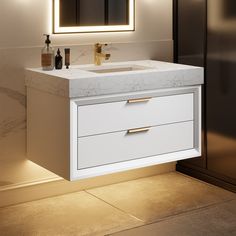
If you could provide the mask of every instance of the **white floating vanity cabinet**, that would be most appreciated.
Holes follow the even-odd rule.
[[[169,162],[201,156],[201,85],[203,81],[203,70],[200,68],[153,61],[139,61],[134,63],[154,68],[154,65],[159,66],[158,70],[152,69],[141,72],[134,72],[111,73],[104,75],[94,75],[94,73],[84,71],[85,66],[73,68],[69,71],[64,71],[43,72],[38,69],[30,69],[26,71],[27,97],[27,150],[29,159],[64,178],[70,180],[76,180]],[[169,85],[171,79],[169,65],[176,73],[172,80],[173,86]],[[121,63],[112,63],[108,66],[125,66]],[[112,87],[104,83],[111,83],[110,78],[116,87]],[[151,78],[155,73],[159,74],[156,80]],[[75,82],[79,80],[76,88],[70,81]],[[80,73],[73,81],[75,73]],[[162,82],[162,76],[166,77],[166,81]],[[150,80],[150,89],[146,88]],[[165,75],[160,75],[161,71]],[[189,76],[189,81],[185,76]]]

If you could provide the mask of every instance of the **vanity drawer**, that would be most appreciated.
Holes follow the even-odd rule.
[[[170,153],[194,148],[193,121],[185,122],[172,124],[160,126],[152,127],[147,131],[138,132],[138,130],[129,130],[132,132],[125,131],[78,138],[78,169],[82,169],[125,161],[147,157],[153,156],[166,153]]]
[[[193,120],[193,104],[194,96],[192,92],[188,94],[184,94],[167,96],[150,98],[144,98],[126,101],[80,106],[78,106],[78,137],[92,135],[126,130],[133,128],[149,126],[154,126],[178,122]]]

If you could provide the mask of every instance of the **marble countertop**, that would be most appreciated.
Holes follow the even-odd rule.
[[[44,71],[40,68],[32,68],[26,69],[26,86],[64,97],[75,98],[110,94],[123,93],[169,88],[181,87],[199,85],[204,83],[204,72],[203,68],[178,64],[157,61],[149,60],[145,60],[143,61],[132,61],[112,63],[105,63],[100,67],[92,65],[85,65],[71,66],[70,69],[66,69],[49,71]],[[124,67],[128,67],[130,66],[136,66],[147,67],[147,69],[121,72],[101,73],[96,73],[85,70],[92,69],[106,69],[110,67],[115,68]]]

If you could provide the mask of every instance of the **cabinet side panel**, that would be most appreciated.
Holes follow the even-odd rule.
[[[70,140],[70,130],[69,125],[70,119],[69,100],[65,98],[42,92],[31,88],[27,88],[27,157],[32,161],[62,177],[69,179],[69,174],[70,170],[69,166],[70,158],[70,148],[69,144]]]

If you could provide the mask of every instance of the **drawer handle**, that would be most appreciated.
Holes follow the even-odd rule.
[[[153,98],[151,97],[144,97],[146,98],[142,98],[132,99],[128,100],[127,102],[131,104],[134,103],[140,103],[147,102]]]
[[[138,133],[145,132],[149,131],[151,127],[149,126],[150,127],[145,127],[133,129],[128,130],[127,133],[129,134],[133,134]]]

